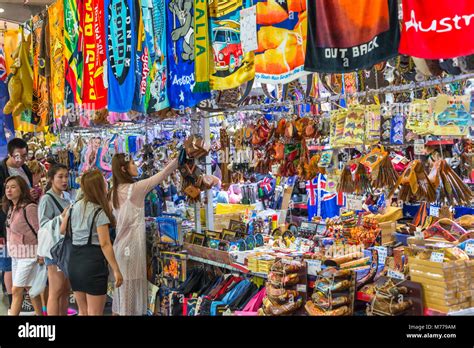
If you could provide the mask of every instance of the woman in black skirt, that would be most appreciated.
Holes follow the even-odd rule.
[[[93,170],[84,174],[81,179],[81,188],[83,192],[83,198],[74,204],[69,211],[61,226],[61,233],[72,235],[72,249],[70,257],[68,270],[70,281],[79,309],[79,315],[103,315],[106,299],[108,275],[108,264],[113,271],[116,288],[121,286],[123,278],[116,261],[109,233],[109,226],[116,224],[107,200],[107,190],[104,178],[99,170]]]

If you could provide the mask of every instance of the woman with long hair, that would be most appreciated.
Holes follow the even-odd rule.
[[[45,258],[45,263],[48,268],[48,292],[47,311],[48,315],[59,315],[66,316],[68,309],[70,289],[69,281],[55,263],[52,259],[50,252],[51,247],[59,240],[61,223],[71,203],[71,198],[68,193],[68,170],[67,166],[60,164],[54,164],[49,169],[47,174],[48,182],[45,189],[46,193],[41,199],[39,205],[39,217],[41,233],[47,232],[48,236],[40,236],[39,241],[39,254]]]
[[[115,257],[109,233],[109,225],[115,226],[115,221],[107,197],[107,185],[104,178],[98,169],[84,173],[81,179],[81,188],[84,196],[70,208],[66,217],[61,224],[61,234],[72,233],[72,247],[68,271],[72,288],[79,308],[79,315],[103,315],[106,300],[108,276],[109,275],[108,264],[111,268],[115,279],[115,287],[120,288],[122,281],[122,276]]]
[[[139,181],[133,179],[138,176],[138,169],[133,159],[124,154],[115,154],[112,161],[112,177],[113,185],[111,193],[111,199],[115,215],[117,219],[116,230],[116,238],[114,242],[114,249],[118,263],[123,275],[123,286],[115,289],[113,299],[112,310],[115,315],[145,315],[147,310],[146,248],[145,223],[145,211],[144,204],[145,196],[173,172],[178,166],[178,160],[174,159],[160,172],[150,178]]]
[[[37,211],[38,208],[30,194],[30,190],[25,180],[20,176],[10,176],[5,181],[5,195],[3,198],[3,210],[7,216],[6,223],[6,227],[8,244],[7,245],[9,254],[12,258],[12,291],[13,299],[10,314],[14,316],[19,315],[22,306],[24,291],[30,287],[36,275],[36,269],[37,263],[42,261],[37,258],[37,233],[39,226]],[[36,315],[42,316],[42,309],[40,296],[31,299]]]

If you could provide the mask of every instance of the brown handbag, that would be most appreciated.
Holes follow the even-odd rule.
[[[199,198],[201,191],[200,189],[192,185],[188,185],[184,190],[184,193],[192,199],[196,199]]]

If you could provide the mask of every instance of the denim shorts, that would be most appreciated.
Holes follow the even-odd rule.
[[[12,270],[12,261],[10,257],[8,255],[6,246],[4,247],[0,247],[0,271],[7,272],[11,272]]]
[[[57,264],[54,260],[47,257],[44,257],[44,261],[46,266],[53,265],[57,265]]]

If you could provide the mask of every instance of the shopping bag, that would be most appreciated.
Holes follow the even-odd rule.
[[[29,291],[30,298],[33,298],[40,295],[44,290],[46,286],[47,282],[48,274],[46,265],[42,264],[36,263],[34,271],[35,272],[35,276],[33,280],[32,285]]]

